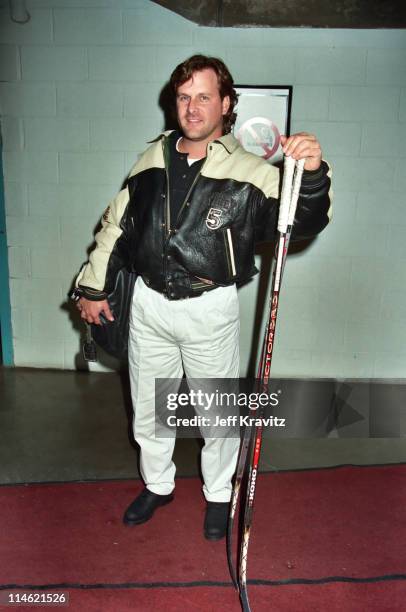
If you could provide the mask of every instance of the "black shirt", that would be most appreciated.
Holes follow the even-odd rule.
[[[196,161],[190,165],[188,163],[188,154],[177,151],[176,144],[181,135],[177,130],[170,137],[169,174],[169,186],[171,229],[177,225],[176,221],[178,217],[179,213],[191,187],[205,160],[205,158]]]

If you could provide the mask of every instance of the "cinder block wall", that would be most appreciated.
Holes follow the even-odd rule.
[[[84,260],[96,222],[145,144],[163,128],[163,116],[158,104],[159,93],[175,64],[197,51],[223,57],[239,84],[293,84],[292,129],[314,131],[323,143],[325,156],[334,167],[335,215],[333,224],[304,251],[289,257],[280,314],[273,372],[279,375],[353,377],[404,377],[406,360],[406,210],[404,194],[406,187],[406,32],[393,30],[229,29],[201,28],[145,0],[27,0],[31,21],[21,26],[9,20],[8,2],[1,0],[0,30],[1,50],[0,73],[1,110],[15,364],[73,369],[79,336],[62,304],[75,271]],[[257,279],[241,290],[243,373],[250,353]]]

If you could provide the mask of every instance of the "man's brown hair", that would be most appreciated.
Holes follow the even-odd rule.
[[[233,79],[226,65],[218,58],[201,55],[194,55],[177,66],[173,72],[170,79],[170,84],[174,94],[176,96],[178,87],[182,85],[191,78],[194,73],[208,68],[213,69],[217,76],[220,96],[222,101],[227,96],[229,96],[230,104],[228,111],[223,117],[223,134],[229,133],[236,120],[236,115],[234,108],[238,100],[237,94],[233,86],[234,84]]]

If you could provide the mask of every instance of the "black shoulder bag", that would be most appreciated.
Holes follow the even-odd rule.
[[[114,289],[107,297],[110,309],[114,317],[114,321],[109,321],[102,312],[99,316],[102,325],[92,324],[86,324],[87,328],[87,335],[86,340],[83,345],[83,354],[85,359],[89,361],[96,361],[97,357],[94,342],[107,353],[121,360],[127,359],[128,353],[129,320],[135,281],[137,276],[135,272],[130,272],[125,268],[121,268],[117,274]]]

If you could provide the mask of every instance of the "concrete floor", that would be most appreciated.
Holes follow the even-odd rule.
[[[0,484],[12,483],[134,478],[138,477],[138,452],[131,438],[131,405],[127,377],[114,373],[99,373],[0,368]],[[406,437],[376,438],[338,438],[333,436],[326,439],[290,439],[264,440],[261,468],[279,470],[313,468],[346,464],[378,464],[406,462]],[[198,475],[200,443],[193,439],[181,439],[176,442],[175,459],[178,476]],[[403,404],[405,387],[403,383],[397,396]]]

